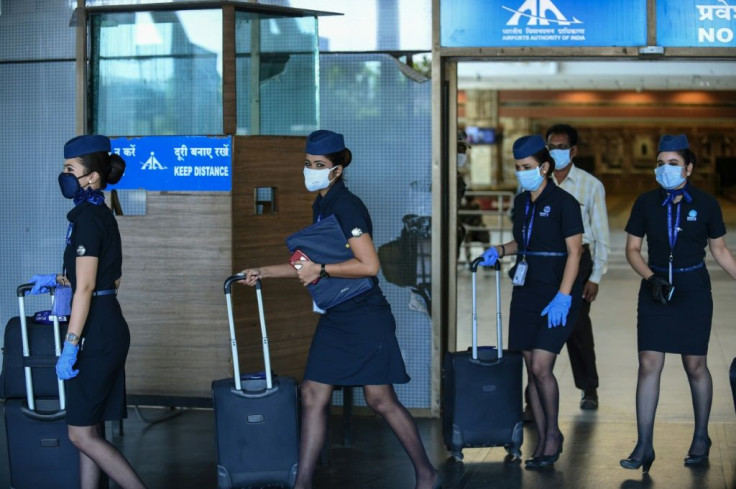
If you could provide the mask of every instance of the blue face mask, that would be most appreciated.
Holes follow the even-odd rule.
[[[80,177],[76,177],[73,173],[63,172],[59,175],[58,180],[61,192],[64,197],[68,199],[72,199],[81,191],[81,187],[78,180],[87,174]]]
[[[686,181],[686,177],[682,176],[683,171],[683,167],[679,166],[665,164],[656,168],[655,173],[656,180],[664,189],[669,190],[675,189],[681,185]]]
[[[516,171],[516,176],[519,183],[523,190],[532,191],[536,191],[544,180],[545,177],[540,173],[540,167],[522,171]]]
[[[570,154],[571,149],[553,149],[549,150],[550,156],[554,159],[555,163],[555,170],[561,170],[568,166],[571,161]]]

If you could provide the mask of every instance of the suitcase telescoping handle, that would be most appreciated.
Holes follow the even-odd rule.
[[[239,362],[231,293],[232,284],[245,278],[241,273],[227,278],[224,284],[224,291],[226,300],[228,315],[230,335],[230,339],[233,363],[235,387],[237,391],[242,391]],[[257,298],[262,340],[266,381],[266,390],[269,391],[273,388],[273,383],[270,362],[270,354],[265,319],[262,296],[261,281],[259,280],[255,284]]]
[[[471,264],[472,288],[472,360],[478,360],[477,320],[477,269],[479,265],[483,260],[482,256],[475,259]],[[500,260],[497,260],[494,266],[495,270],[496,292],[496,317],[497,339],[497,360],[501,361],[503,357],[502,321],[501,304],[501,269]]]
[[[27,401],[28,409],[33,413],[34,417],[40,417],[47,419],[65,416],[65,398],[64,381],[57,377],[57,382],[59,393],[59,411],[52,414],[41,414],[35,412],[35,401],[33,388],[31,367],[26,363],[24,369]],[[26,361],[31,354],[29,343],[27,319],[25,307],[25,295],[32,290],[34,284],[30,283],[21,285],[17,287],[17,293],[19,308],[19,316],[21,328],[22,350],[22,355]],[[57,316],[51,316],[53,325],[55,355],[58,359],[61,353],[60,330],[59,320]],[[52,307],[55,299],[54,292],[55,288],[51,287],[50,292]]]

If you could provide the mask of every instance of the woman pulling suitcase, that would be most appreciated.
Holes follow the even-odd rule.
[[[308,136],[304,171],[305,185],[309,191],[319,193],[313,205],[314,221],[335,215],[355,257],[341,263],[317,263],[304,260],[298,270],[288,263],[246,269],[241,272],[246,278],[241,282],[252,286],[261,278],[298,278],[305,286],[317,280],[328,280],[332,277],[353,278],[370,277],[374,283],[370,289],[330,308],[321,315],[310,350],[301,390],[302,410],[300,453],[295,489],[309,489],[326,433],[329,402],[335,385],[363,385],[367,405],[385,419],[404,447],[414,466],[416,477],[416,489],[440,488],[438,475],[428,458],[412,417],[398,399],[392,385],[409,381],[395,334],[395,319],[375,277],[381,267],[372,239],[372,224],[370,216],[362,201],[349,191],[342,180],[342,175],[352,158],[350,150],[345,147],[343,135],[326,130],[318,130]]]
[[[557,357],[570,334],[582,300],[582,284],[578,278],[579,261],[582,254],[583,223],[579,204],[576,199],[550,181],[555,165],[546,147],[545,140],[539,135],[520,137],[513,145],[516,174],[523,191],[514,199],[517,218],[513,224],[513,241],[489,248],[484,252],[482,265],[491,266],[504,255],[517,254],[516,263],[511,270],[514,285],[510,309],[508,349],[522,351],[528,376],[529,401],[537,428],[538,442],[532,457],[525,462],[528,469],[552,466],[563,450],[563,436],[558,427],[559,391],[553,368]]]
[[[58,179],[63,196],[74,201],[75,207],[66,215],[69,221],[64,256],[64,275],[34,276],[35,289],[58,284],[71,284],[73,296],[67,332],[62,353],[56,365],[57,377],[66,380],[66,418],[70,440],[80,450],[80,480],[82,489],[97,489],[103,471],[120,486],[127,489],[137,489],[146,487],[135,471],[121,453],[101,435],[104,421],[126,418],[125,387],[125,363],[130,342],[129,330],[116,297],[121,276],[122,256],[120,235],[115,217],[105,203],[102,191],[109,183],[117,183],[123,175],[126,163],[119,155],[111,154],[110,139],[101,135],[84,135],[72,139],[65,144],[63,170]]]

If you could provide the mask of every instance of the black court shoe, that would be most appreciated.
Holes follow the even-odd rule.
[[[706,448],[703,454],[697,455],[692,454],[692,452],[689,452],[687,457],[684,460],[684,464],[687,466],[698,466],[703,465],[707,463],[709,459],[709,452],[712,442],[710,438],[708,438],[706,444]]]
[[[642,473],[648,473],[649,470],[655,459],[655,455],[653,451],[651,454],[640,459],[637,459],[630,457],[629,458],[620,460],[620,465],[624,468],[634,470],[638,470],[641,466],[642,470]]]
[[[557,452],[553,455],[533,457],[525,462],[525,468],[533,469],[540,468],[552,467],[559,457],[563,450],[564,436],[560,433],[560,444]]]

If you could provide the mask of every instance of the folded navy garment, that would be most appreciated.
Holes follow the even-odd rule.
[[[291,253],[299,250],[309,257],[312,262],[323,264],[328,264],[344,262],[354,257],[353,253],[335,215],[331,215],[287,237],[286,243]],[[309,284],[307,287],[314,301],[319,308],[326,310],[366,291],[374,287],[375,283],[371,277],[357,278],[347,278],[332,277],[325,279],[321,279],[315,284]]]

